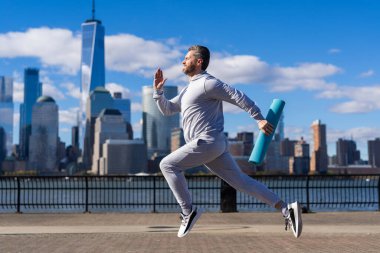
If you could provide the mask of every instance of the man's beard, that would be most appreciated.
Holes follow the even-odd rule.
[[[183,68],[183,73],[187,75],[188,75],[195,72],[196,66],[195,64],[190,64],[192,65],[186,66]]]

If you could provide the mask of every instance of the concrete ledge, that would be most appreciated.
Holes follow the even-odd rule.
[[[318,252],[377,252],[380,239],[380,212],[347,212],[345,213],[320,213],[303,215],[304,228],[302,236],[296,240],[291,231],[284,231],[284,224],[282,216],[278,213],[204,213],[189,235],[183,238],[176,238],[177,230],[179,226],[178,214],[168,213],[161,214],[141,213],[66,214],[0,214],[0,252],[49,252],[62,253],[67,252],[116,253],[121,252],[140,253],[197,252],[217,253],[272,252],[305,252],[309,253]]]

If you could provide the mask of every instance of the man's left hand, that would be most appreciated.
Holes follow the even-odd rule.
[[[261,131],[266,135],[268,136],[272,134],[274,130],[274,129],[273,125],[266,120],[262,120],[258,122],[258,126]]]

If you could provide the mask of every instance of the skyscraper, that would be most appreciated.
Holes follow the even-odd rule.
[[[58,138],[58,107],[54,99],[48,96],[42,96],[37,101],[33,107],[32,120],[32,132],[30,138],[30,145],[29,168],[37,171],[40,173],[48,173],[55,172],[57,167],[57,151],[59,139]]]
[[[118,110],[114,109],[103,109],[100,113],[96,120],[94,131],[93,157],[92,158],[92,173],[96,175],[104,175],[104,170],[105,169],[101,170],[101,162],[100,160],[103,156],[103,144],[105,144],[106,140],[128,140],[128,135],[126,131],[126,123],[123,118],[121,114]],[[117,161],[114,162],[117,163]]]
[[[24,160],[28,159],[29,153],[29,138],[31,133],[31,129],[32,113],[33,107],[37,100],[42,94],[42,83],[39,82],[39,70],[34,68],[27,68],[24,72],[24,98],[23,102],[20,106],[20,135],[19,139],[20,149],[20,158]]]
[[[275,138],[271,142],[268,147],[268,149],[264,160],[265,162],[265,170],[268,171],[276,172],[281,173],[288,173],[289,169],[289,163],[288,156],[281,156],[280,150],[281,146],[281,142]]]
[[[116,109],[120,111],[125,121],[126,122],[130,123],[131,121],[131,103],[130,99],[124,98],[122,97],[122,93],[120,92],[116,92],[113,94],[114,102],[114,109]]]
[[[294,147],[297,142],[298,141],[292,140],[287,139],[289,138],[284,138],[280,143],[280,155],[282,156],[286,156],[291,157],[289,156],[294,156],[295,147],[294,149]]]
[[[143,96],[142,100],[143,104],[143,138],[147,144],[148,152],[149,157],[155,152],[166,154],[170,153],[171,137],[171,132],[173,128],[179,128],[179,113],[171,116],[166,116],[162,115],[157,106],[153,98],[153,86],[143,86]],[[177,95],[177,86],[164,86],[164,94],[167,99],[171,99]]]
[[[13,102],[13,79],[9,77],[1,76],[0,77],[0,102]]]
[[[376,168],[380,168],[380,138],[376,138],[376,139],[368,141],[368,162],[372,167]]]
[[[306,157],[310,158],[310,146],[301,136],[301,139],[295,143],[294,148],[294,156],[297,157]]]
[[[302,139],[295,143],[294,148],[294,156],[290,157],[289,160],[289,170],[290,174],[301,174],[306,175],[309,173],[310,167],[310,156],[309,152],[310,148],[308,144],[304,141],[303,137],[300,138]]]
[[[322,174],[327,172],[328,162],[327,148],[326,135],[326,125],[322,124],[320,120],[315,120],[312,125],[314,146],[312,151],[310,167],[310,171],[313,173],[322,173]]]
[[[171,132],[171,152],[173,152],[178,149],[185,144],[184,136],[182,128],[173,128]]]
[[[105,30],[100,20],[95,19],[95,5],[93,0],[92,18],[85,21],[82,25],[82,43],[81,66],[81,101],[80,126],[80,145],[83,149],[85,129],[85,119],[86,101],[91,92],[97,87],[104,87],[105,83],[105,75],[104,40]]]
[[[284,132],[284,114],[282,113],[279,120],[277,127],[275,132],[274,139],[278,141],[282,141],[284,138],[285,137]]]
[[[7,151],[6,150],[6,133],[3,127],[0,126],[0,175],[1,173],[2,163],[6,156]]]
[[[117,175],[143,173],[147,173],[147,153],[146,144],[141,140],[129,140],[111,139],[107,139],[103,145],[103,152],[102,156],[99,160],[99,167],[100,175]]]
[[[5,137],[6,141],[6,149],[8,156],[11,152],[13,143],[13,116],[14,112],[13,95],[13,79],[8,77],[0,76],[0,116],[1,114],[0,121],[0,125],[4,130]]]
[[[244,142],[236,139],[229,139],[228,142],[228,146],[230,154],[235,157],[239,157],[244,156]]]
[[[97,118],[100,114],[103,109],[113,109],[114,104],[112,103],[114,102],[110,92],[103,87],[99,86],[94,89],[90,94],[87,100],[86,105],[86,126],[84,139],[83,154],[83,164],[86,169],[90,169],[91,168],[94,144],[95,123]]]
[[[73,147],[78,148],[79,146],[79,130],[78,126],[73,126],[71,130],[72,134],[71,138],[72,136],[71,144]]]
[[[254,133],[252,132],[238,132],[237,135],[236,139],[239,141],[243,141],[244,145],[244,150],[243,155],[246,156],[250,156],[251,153],[253,148],[254,142]]]
[[[356,143],[352,140],[345,140],[340,138],[336,143],[336,145],[337,165],[342,166],[350,165],[355,163],[355,162],[360,160],[360,151],[358,151],[356,147]]]

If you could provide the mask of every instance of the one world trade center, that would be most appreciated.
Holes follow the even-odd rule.
[[[81,104],[79,120],[79,139],[81,148],[85,149],[84,144],[86,124],[86,102],[89,95],[98,86],[105,87],[105,51],[104,42],[105,30],[100,20],[95,19],[95,9],[93,1],[92,19],[86,20],[82,25],[82,43],[81,66]],[[86,164],[86,161],[82,161]]]

